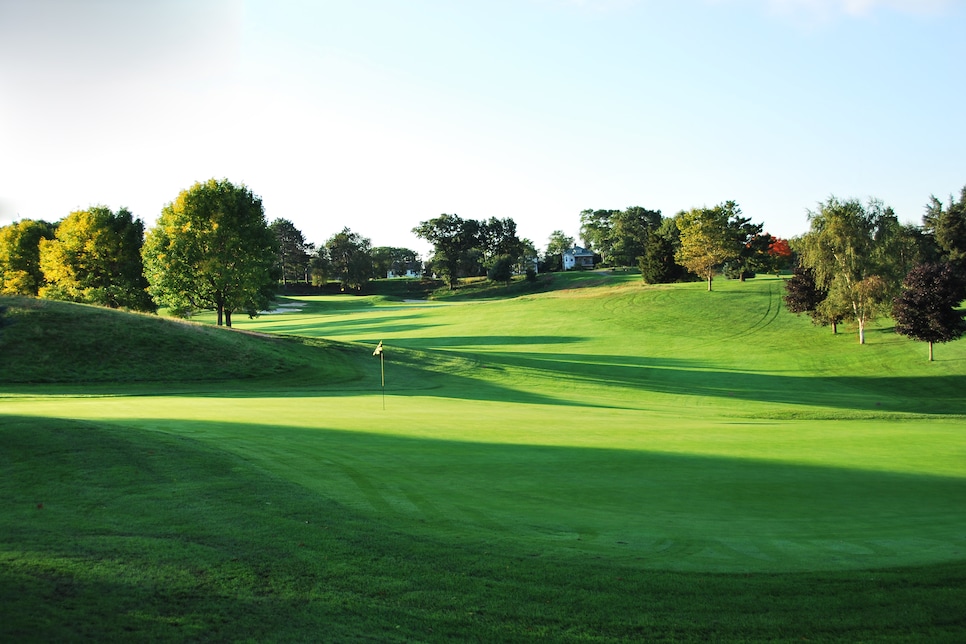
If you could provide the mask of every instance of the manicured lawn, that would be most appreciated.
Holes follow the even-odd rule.
[[[860,347],[850,332],[836,336],[782,310],[780,281],[718,282],[709,294],[702,283],[644,288],[630,275],[558,276],[552,290],[506,299],[406,303],[380,297],[301,298],[301,309],[236,322],[237,329],[310,338],[272,346],[280,366],[237,380],[79,384],[0,386],[0,527],[0,586],[6,589],[2,636],[80,634],[94,640],[129,632],[160,639],[531,639],[610,641],[624,639],[911,639],[957,641],[966,629],[966,343],[937,346],[937,362],[927,363],[924,347],[892,334],[887,320]],[[262,350],[263,338],[213,329],[241,343],[241,355]],[[385,399],[372,347],[381,339],[387,348]]]

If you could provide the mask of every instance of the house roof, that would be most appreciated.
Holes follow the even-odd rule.
[[[568,254],[577,257],[593,257],[594,253],[591,251],[584,248],[578,246],[574,246],[573,248],[566,250],[564,254]]]

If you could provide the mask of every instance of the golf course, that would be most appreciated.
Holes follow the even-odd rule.
[[[895,333],[888,317],[871,323],[862,346],[849,325],[833,333],[785,310],[782,278],[727,280],[644,286],[639,275],[591,271],[541,276],[535,284],[410,299],[385,294],[281,297],[273,311],[220,328],[212,312],[184,320],[24,297],[0,299],[0,641],[907,641],[966,641],[966,340],[937,345],[931,363],[925,346]]]

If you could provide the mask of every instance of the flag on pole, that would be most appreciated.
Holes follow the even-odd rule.
[[[382,388],[382,393],[383,409],[385,409],[385,357],[382,340],[379,343],[373,352],[373,356],[378,356],[380,359],[381,382]]]

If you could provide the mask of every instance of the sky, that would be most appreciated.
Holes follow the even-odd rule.
[[[578,239],[581,210],[641,206],[673,214],[734,199],[749,218],[774,235],[788,238],[808,231],[808,213],[829,197],[883,200],[906,223],[919,223],[930,194],[946,200],[966,183],[966,0],[0,0],[0,226],[25,218],[53,221],[94,205],[129,209],[152,228],[163,207],[196,182],[216,178],[246,185],[263,200],[267,219],[288,218],[316,245],[346,227],[379,245],[429,250],[411,231],[421,222],[449,212],[468,219],[513,218],[520,234],[542,249],[555,229]]]

